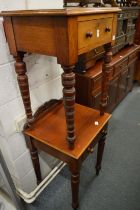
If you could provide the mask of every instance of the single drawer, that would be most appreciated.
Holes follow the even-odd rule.
[[[125,70],[127,68],[128,62],[128,58],[127,58],[122,61],[115,65],[114,70],[114,76],[115,76],[119,73],[121,72],[119,71]]]
[[[105,18],[93,20],[82,21],[78,23],[78,47],[79,53],[83,53],[90,50],[91,49],[95,48],[104,44],[112,41],[112,24],[113,18],[109,17],[111,18]]]

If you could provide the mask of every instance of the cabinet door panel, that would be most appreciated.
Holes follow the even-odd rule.
[[[127,79],[127,92],[131,91],[133,86],[133,82],[134,72],[136,68],[136,61],[135,61],[129,65]]]
[[[121,72],[120,76],[119,77],[118,92],[118,97],[117,95],[118,101],[118,102],[123,99],[127,92],[127,81],[128,69],[124,70],[126,71]]]
[[[111,112],[115,106],[116,105],[117,97],[118,83],[119,78],[117,77],[115,78],[110,82],[108,95],[108,99],[107,112]]]

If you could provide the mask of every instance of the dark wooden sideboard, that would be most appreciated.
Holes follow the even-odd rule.
[[[111,63],[110,80],[109,85],[109,89],[108,102],[107,109],[106,111],[111,113],[116,106],[127,94],[132,88],[133,77],[137,60],[138,60],[138,53],[140,50],[140,46],[136,45],[134,46],[130,46],[123,49],[120,52],[113,56]],[[86,71],[86,72],[82,74],[80,73],[76,73],[76,102],[93,108],[99,109],[100,107],[101,92],[102,70],[102,61],[98,61],[95,66],[94,66]]]

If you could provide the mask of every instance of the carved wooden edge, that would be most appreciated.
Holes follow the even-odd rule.
[[[51,100],[46,102],[38,108],[36,112],[34,113],[33,117],[32,126],[29,126],[27,122],[24,126],[24,129],[22,130],[31,129],[32,129],[34,123],[41,118],[46,114],[48,113],[53,109],[59,104],[63,102],[63,100],[61,99],[59,100],[55,99],[51,99]]]
[[[62,75],[62,84],[64,88],[63,89],[63,99],[65,111],[66,121],[67,131],[67,135],[66,140],[67,138],[68,144],[70,149],[74,149],[74,144],[76,136],[75,135],[75,73],[73,71],[75,67],[76,66],[62,66],[64,73]]]
[[[111,67],[110,63],[112,59],[112,50],[111,43],[107,43],[109,44],[104,45],[105,51],[104,57],[104,61],[102,69],[102,92],[101,96],[100,111],[100,115],[104,115],[107,105],[108,99],[108,95],[109,83],[110,73],[112,69],[112,65]]]

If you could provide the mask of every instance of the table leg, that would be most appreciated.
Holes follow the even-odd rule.
[[[101,165],[104,149],[105,143],[107,132],[107,130],[103,130],[105,131],[102,131],[102,134],[100,139],[98,143],[97,159],[96,168],[96,175],[98,176],[101,169]]]
[[[79,173],[72,173],[71,178],[71,182],[72,196],[72,205],[73,209],[77,209],[79,205],[78,197],[79,191],[79,177],[80,177]]]
[[[17,78],[19,87],[23,102],[24,106],[27,119],[27,123],[29,127],[30,126],[33,119],[32,111],[31,106],[30,96],[29,89],[28,78],[26,72],[27,72],[26,67],[26,65],[24,61],[23,62],[24,54],[25,53],[20,53],[20,51],[16,57],[15,55],[15,70],[17,74]]]
[[[73,73],[74,67],[75,66],[62,66],[64,73],[62,75],[62,84],[64,88],[63,89],[63,97],[65,112],[66,117],[67,131],[67,139],[69,146],[70,149],[74,149],[75,133],[74,116],[75,112],[74,114],[75,96],[75,74]]]
[[[74,160],[74,163],[70,164],[70,168],[69,166],[71,173],[71,183],[72,199],[72,206],[74,210],[78,208],[79,204],[79,197],[78,199],[79,195],[79,190],[80,174],[80,168],[77,160],[76,163]]]
[[[32,161],[36,176],[37,182],[37,184],[40,184],[41,180],[42,182],[41,173],[39,159],[38,155],[38,151],[36,147],[34,146],[33,139],[30,137],[25,137],[28,138],[28,144],[29,148]]]
[[[24,106],[27,119],[27,126],[30,127],[32,126],[33,118],[31,106],[30,96],[29,89],[28,78],[26,74],[26,65],[24,61],[23,62],[24,54],[25,53],[20,52],[19,51],[17,56],[15,56],[16,63],[15,61],[15,70],[17,74],[17,78],[19,86],[19,87],[21,94]],[[29,147],[32,160],[33,164],[37,179],[37,184],[41,182],[41,176],[39,160],[38,155],[37,149],[35,147],[32,140],[30,138],[29,143],[30,141]]]

